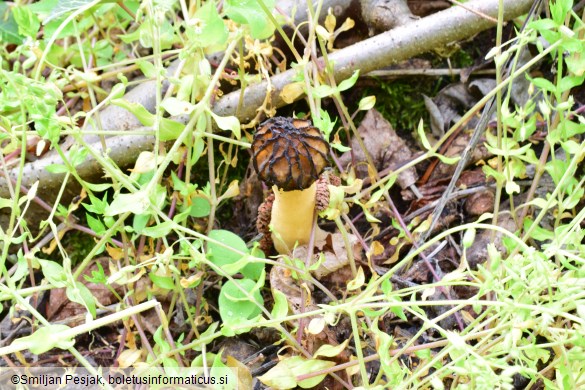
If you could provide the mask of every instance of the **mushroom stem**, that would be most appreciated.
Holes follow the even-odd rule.
[[[309,187],[302,190],[283,191],[276,186],[272,186],[275,197],[271,212],[272,238],[275,249],[281,254],[285,254],[290,253],[297,243],[300,245],[308,244],[311,236],[311,231],[316,203],[316,192],[317,186],[315,182]],[[320,228],[316,227],[315,234],[317,240],[321,239],[324,233]]]

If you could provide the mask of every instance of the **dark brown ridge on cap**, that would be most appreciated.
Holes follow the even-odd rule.
[[[312,126],[312,121],[281,117],[274,117],[263,122],[258,129],[252,142],[253,164],[258,176],[268,185],[274,185],[286,191],[306,189],[313,184],[328,165],[327,157],[329,150],[329,145],[322,136],[318,128]]]

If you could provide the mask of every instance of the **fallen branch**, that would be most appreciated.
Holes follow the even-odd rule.
[[[472,36],[495,25],[490,21],[483,18],[474,13],[460,7],[453,7],[396,28],[330,54],[329,59],[334,62],[334,77],[338,81],[348,78],[358,68],[362,74],[382,68],[443,46]],[[215,105],[214,110],[218,115],[236,115],[243,121],[249,120],[255,116],[256,110],[264,102],[267,85],[267,81],[248,86],[244,93],[245,106],[241,112],[236,111],[241,92],[236,91],[226,95]],[[296,74],[296,70],[289,70],[271,78],[271,84],[274,89],[271,98],[272,105],[278,108],[287,105],[280,95],[284,86],[291,83]],[[505,0],[504,5],[504,20],[510,20],[527,12],[534,0]],[[497,17],[499,0],[476,0],[466,3],[467,7],[478,11],[491,17]]]

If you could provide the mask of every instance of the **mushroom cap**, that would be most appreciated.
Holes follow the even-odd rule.
[[[253,164],[258,176],[268,185],[274,185],[286,191],[306,189],[313,184],[328,165],[327,155],[329,151],[329,144],[322,136],[320,130],[312,125],[311,121],[284,117],[274,117],[262,123],[254,136],[252,144]]]

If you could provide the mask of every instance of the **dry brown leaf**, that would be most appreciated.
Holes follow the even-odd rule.
[[[349,264],[349,260],[342,234],[338,232],[334,233],[326,232],[324,239],[315,242],[315,252],[323,253],[324,259],[323,263],[312,273],[318,280],[341,269]],[[361,247],[356,236],[349,234],[348,237],[352,250],[355,261],[358,262],[361,258]],[[303,245],[296,248],[293,254],[296,258],[304,259],[307,255],[307,246]]]
[[[127,349],[125,350],[118,356],[117,361],[119,365],[120,368],[127,368],[131,367],[134,363],[138,361],[142,354],[141,350],[137,349],[133,348],[135,349]]]
[[[83,305],[70,301],[66,294],[66,288],[51,289],[46,311],[48,319],[55,322],[61,322],[74,319],[73,323],[68,323],[69,326],[74,326],[85,321],[85,315],[87,310]],[[111,259],[107,257],[103,257],[94,261],[91,265],[84,270],[77,280],[86,286],[94,297],[99,305],[106,306],[116,303],[118,299],[110,289],[106,285],[88,282],[83,276],[91,276],[93,271],[98,271],[97,262],[107,271]],[[152,290],[151,285],[152,283],[149,278],[141,277],[135,281],[134,287],[135,291],[134,298],[136,303],[143,301]],[[115,292],[121,296],[125,295],[123,285],[112,283],[108,285],[113,288]],[[159,297],[159,301],[163,302],[165,297]]]
[[[442,89],[435,97],[431,98],[424,96],[425,105],[430,115],[431,129],[432,134],[435,139],[441,138],[450,127],[461,118],[461,115],[474,105],[480,99],[488,92],[495,87],[495,80],[486,78],[482,79],[477,79],[470,83],[462,83],[460,82],[451,84]]]
[[[479,216],[485,213],[492,212],[494,208],[495,195],[493,190],[489,189],[485,189],[470,195],[467,199],[465,203],[465,211],[471,216]]]
[[[287,268],[279,266],[273,266],[269,276],[271,288],[272,288],[281,292],[286,296],[289,306],[293,312],[298,313],[299,309],[302,305],[302,293],[301,289],[298,285],[298,282],[292,276],[292,271]]]
[[[358,129],[359,134],[378,171],[388,168],[396,169],[412,159],[412,153],[405,142],[396,133],[389,122],[376,110],[372,108],[365,116]],[[356,165],[356,173],[359,178],[364,178],[368,176],[368,169],[367,164],[362,164],[367,161],[364,152],[356,139],[352,139],[351,145]],[[410,168],[398,175],[397,182],[401,188],[406,188],[415,183],[418,178],[415,168]],[[340,157],[339,161],[344,168],[352,162],[352,152],[346,152]]]
[[[499,232],[495,232],[491,230],[482,230],[476,237],[472,245],[467,251],[467,260],[471,269],[476,269],[477,265],[486,261],[488,257],[488,253],[487,248],[488,244],[494,244],[499,253],[506,254],[506,249],[502,242],[503,234]],[[507,212],[501,212],[497,221],[497,225],[511,232],[515,231],[517,227],[511,215]]]
[[[334,274],[339,271],[348,266],[349,261],[342,234],[326,232],[324,239],[315,242],[315,253],[313,261],[317,262],[320,254],[322,254],[324,261],[312,274],[318,279]],[[298,313],[303,304],[302,300],[303,295],[299,281],[293,278],[291,270],[284,267],[274,266],[270,273],[270,283],[272,288],[281,292],[286,296],[292,311]],[[354,258],[357,263],[361,260],[361,247],[358,240],[354,235],[350,234],[349,239],[352,249]],[[311,296],[311,292],[308,286],[304,285],[306,289],[305,294],[306,301],[304,302],[305,310],[311,310],[315,308]],[[294,257],[300,259],[305,259],[307,256],[308,245],[296,247],[293,253]],[[343,273],[345,282],[351,279],[351,275]]]
[[[304,93],[303,84],[302,82],[295,82],[285,85],[280,95],[284,101],[288,104],[293,103],[296,99]]]
[[[485,174],[481,168],[477,168],[473,170],[467,170],[462,172],[456,184],[460,188],[466,188],[475,187],[481,185],[485,185],[488,181]],[[494,181],[491,178],[489,181]]]
[[[52,321],[61,321],[83,314],[87,311],[83,305],[70,301],[67,297],[65,288],[58,288],[50,291],[49,300],[47,304],[47,317]],[[82,283],[88,288],[99,304],[106,306],[114,303],[118,300],[111,291],[103,284],[90,283],[85,280],[84,275],[91,276],[93,271],[98,271],[97,260],[84,270],[78,279]],[[108,258],[102,258],[98,260],[103,269],[107,269]],[[123,292],[120,285],[114,284],[111,286],[119,293]]]
[[[460,156],[467,146],[469,144],[473,130],[469,130],[463,132],[457,136],[444,154],[447,157],[456,157]],[[491,156],[484,144],[485,144],[485,137],[482,136],[476,148],[473,149],[472,154],[467,165],[467,167],[481,160],[485,160]],[[448,165],[441,162],[440,161],[430,178],[436,178],[450,176],[455,171],[457,164]]]
[[[226,363],[228,367],[235,368],[237,372],[238,384],[237,388],[244,389],[249,388],[247,389],[253,388],[253,379],[249,368],[238,360],[230,355],[226,359]]]

